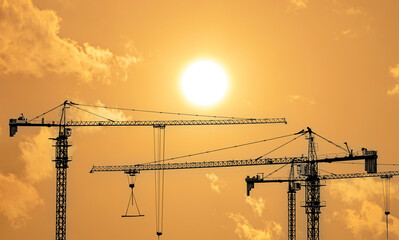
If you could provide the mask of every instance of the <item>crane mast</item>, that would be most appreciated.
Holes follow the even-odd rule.
[[[307,178],[305,186],[305,206],[307,217],[307,238],[314,240],[319,240],[319,220],[321,211],[321,207],[326,207],[320,200],[320,180],[318,176],[318,166],[317,157],[314,140],[314,137],[310,128],[308,128],[308,164],[307,163],[308,168],[305,174],[306,174]]]
[[[92,127],[121,126],[130,127],[135,126],[139,127],[148,126],[155,128],[165,128],[165,126],[188,126],[221,125],[257,124],[288,123],[284,118],[265,118],[261,119],[249,118],[237,118],[198,120],[166,120],[162,121],[158,120],[152,121],[114,121],[109,119],[108,121],[75,121],[71,120],[67,121],[67,108],[74,107],[79,109],[78,104],[67,100],[58,106],[37,117],[42,116],[55,109],[61,108],[61,117],[59,121],[44,121],[44,118],[39,122],[28,121],[23,115],[18,118],[9,120],[10,137],[14,137],[17,132],[19,127],[54,127],[59,129],[58,137],[54,138],[55,142],[55,159],[54,159],[56,171],[56,227],[55,240],[66,240],[66,217],[67,195],[67,174],[68,164],[71,160],[69,159],[68,150],[71,145],[68,142],[68,138],[71,137],[71,127]]]
[[[293,180],[295,176],[295,164],[291,162],[291,165],[289,177],[288,189],[287,193],[288,201],[288,240],[295,240],[296,238],[296,192],[301,189],[300,188],[300,184]]]

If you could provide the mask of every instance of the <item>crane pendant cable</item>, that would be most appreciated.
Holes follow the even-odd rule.
[[[156,234],[159,239],[163,232],[164,202],[164,181],[165,179],[164,170],[155,170],[155,204],[156,226]],[[164,165],[165,159],[165,126],[158,126],[154,128],[154,163],[158,162],[162,162]]]
[[[392,176],[384,176],[386,177],[382,177],[383,192],[385,212],[386,220],[386,234],[387,240],[389,239],[389,223],[390,205],[390,180]]]

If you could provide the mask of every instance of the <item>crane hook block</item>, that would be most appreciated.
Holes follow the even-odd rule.
[[[134,188],[134,184],[129,184],[129,187],[133,189]]]
[[[161,236],[162,234],[162,232],[157,232],[157,234],[156,232],[157,236]]]

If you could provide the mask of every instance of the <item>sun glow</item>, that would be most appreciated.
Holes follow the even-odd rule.
[[[186,69],[183,75],[182,80],[182,88],[185,95],[188,99],[192,103],[202,106],[208,106],[216,103],[220,101],[226,93],[228,84],[226,75],[223,70],[219,65],[214,62],[206,60],[202,60],[193,63]]]

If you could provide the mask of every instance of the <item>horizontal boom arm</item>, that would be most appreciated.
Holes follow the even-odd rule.
[[[208,125],[227,125],[250,124],[260,124],[283,123],[287,123],[286,118],[267,118],[259,119],[249,118],[247,119],[242,119],[204,120],[172,120],[158,121],[160,120],[152,121],[69,121],[62,125],[68,127],[95,126],[150,126],[154,127],[173,126],[185,126]],[[52,122],[36,122],[34,123],[28,122],[24,119],[10,119],[9,123],[10,129],[10,137],[14,136],[17,131],[18,126],[31,127],[58,127],[61,125],[59,123],[54,121]]]

